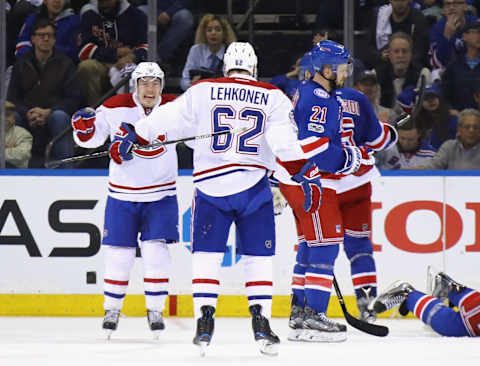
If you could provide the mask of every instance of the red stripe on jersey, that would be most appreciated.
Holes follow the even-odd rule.
[[[317,139],[311,143],[307,143],[307,144],[301,146],[302,149],[304,153],[308,153],[315,150],[320,149],[321,147],[329,144],[329,138],[323,137]]]
[[[377,281],[376,275],[368,275],[364,276],[356,277],[352,279],[354,287],[355,286],[359,286],[367,284],[376,283]]]
[[[219,280],[211,279],[193,279],[192,282],[192,284],[212,284],[219,285]]]
[[[328,288],[331,288],[332,284],[333,281],[330,279],[320,277],[306,276],[305,279],[305,285],[316,285]]]
[[[109,183],[110,186],[116,188],[128,190],[140,190],[156,188],[172,185],[176,184],[175,183],[175,181],[171,182],[170,182],[162,184],[150,186],[138,187],[134,187],[122,186],[114,184],[110,182]]]
[[[120,281],[116,280],[104,279],[104,282],[109,284],[116,285],[127,286],[129,282],[130,281]]]
[[[415,307],[415,314],[417,318],[421,319],[421,316],[424,309],[430,301],[434,300],[435,298],[431,296],[423,296],[418,302]]]
[[[169,279],[167,278],[144,278],[144,282],[153,283],[168,283],[169,281]]]
[[[256,286],[273,286],[273,282],[269,281],[250,281],[252,282],[247,282],[245,283],[245,287]]]
[[[209,79],[203,79],[194,84],[207,83],[205,82],[218,83],[238,84],[259,87],[269,90],[274,90],[276,89],[282,91],[279,88],[269,83],[265,82],[252,80],[248,79],[235,78],[223,77],[225,78]]]
[[[96,45],[92,43],[88,43],[80,50],[79,54],[79,58],[81,61],[84,60],[91,58],[92,55],[91,54],[92,50],[97,47]]]
[[[267,168],[263,166],[259,165],[251,164],[229,164],[227,165],[221,166],[209,169],[203,171],[197,172],[193,174],[194,177],[197,176],[208,173],[218,170],[232,167],[239,166],[251,167],[263,169],[267,170]]]
[[[134,101],[133,98],[132,94],[126,93],[122,94],[118,94],[111,97],[106,100],[103,104],[104,107],[111,108],[123,107],[132,108],[137,106]]]
[[[387,140],[388,139],[390,139],[390,130],[386,124],[382,124],[383,130],[383,137],[380,142],[379,142],[375,144],[368,144],[367,142],[366,146],[370,147],[371,149],[376,150],[381,149]]]
[[[305,285],[305,278],[303,277],[293,276],[292,281],[292,285],[296,285],[303,286]]]

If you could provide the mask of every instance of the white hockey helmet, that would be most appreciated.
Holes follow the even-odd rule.
[[[224,76],[231,70],[236,69],[248,71],[253,77],[257,78],[257,57],[253,48],[251,44],[247,42],[232,42],[228,47],[224,55],[223,61],[224,63]]]
[[[163,90],[165,82],[164,83],[165,77],[164,73],[160,67],[156,62],[142,62],[137,65],[135,69],[131,75],[131,84],[136,92],[138,85],[138,79],[146,77],[155,77],[161,79],[161,91]]]

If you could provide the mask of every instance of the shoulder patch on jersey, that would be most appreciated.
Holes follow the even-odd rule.
[[[136,107],[136,105],[133,99],[132,94],[118,94],[114,96],[113,96],[105,101],[102,105],[107,108],[128,107]]]
[[[324,98],[329,98],[330,96],[328,92],[320,88],[315,88],[313,92],[317,97]]]

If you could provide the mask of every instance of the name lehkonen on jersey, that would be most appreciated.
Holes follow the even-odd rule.
[[[259,105],[265,105],[268,103],[268,99],[269,95],[260,91],[242,88],[228,87],[211,87],[211,100],[241,101],[252,103]]]

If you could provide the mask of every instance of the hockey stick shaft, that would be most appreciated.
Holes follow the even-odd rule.
[[[421,75],[420,78],[420,86],[419,86],[417,99],[411,114],[407,115],[396,123],[396,125],[401,127],[402,126],[411,120],[414,124],[415,123],[421,109],[423,105],[424,98],[424,94],[426,83],[426,79],[425,75]]]
[[[146,145],[141,146],[135,145],[131,150],[145,149],[167,145],[177,143],[201,139],[204,139],[220,135],[228,134],[232,134],[245,131],[247,128],[240,128],[238,129],[228,130],[216,132],[209,134],[200,135],[162,142],[156,142]],[[106,150],[95,153],[57,160],[46,163],[46,168],[55,168],[63,164],[71,163],[75,163],[81,161],[108,156],[110,151]]]
[[[384,326],[373,324],[360,320],[352,316],[348,311],[345,304],[344,299],[341,292],[337,281],[335,276],[333,276],[333,285],[335,289],[338,299],[344,315],[347,322],[349,324],[353,327],[363,332],[376,336],[382,337],[388,335],[389,329]]]

